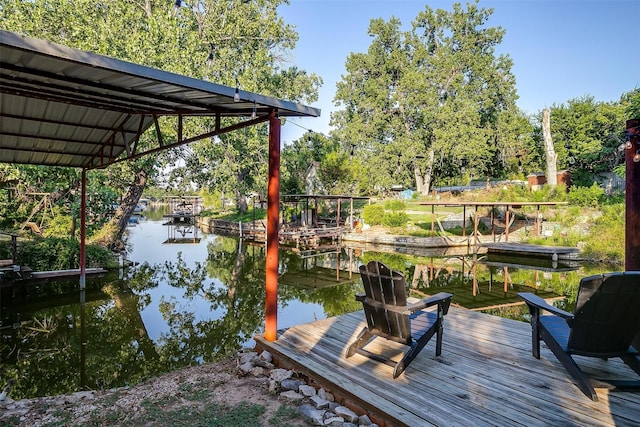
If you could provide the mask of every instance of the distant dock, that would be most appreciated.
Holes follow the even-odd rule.
[[[504,242],[498,243],[483,243],[480,247],[487,248],[487,256],[496,255],[506,255],[529,256],[551,259],[552,261],[565,260],[573,260],[578,259],[579,249],[575,247],[557,246],[550,246]]]

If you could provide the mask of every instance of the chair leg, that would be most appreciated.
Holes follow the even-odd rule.
[[[539,310],[536,310],[536,312],[532,314],[531,324],[532,328],[532,354],[535,358],[540,359],[540,340],[541,338],[540,333],[539,314]]]
[[[351,357],[352,355],[356,353],[357,349],[362,348],[374,335],[370,333],[368,328],[364,327],[355,340],[348,348],[347,346],[346,355],[347,358]]]
[[[597,395],[589,379],[581,370],[573,359],[544,328],[541,325],[541,336],[550,349],[573,379],[577,387],[589,398],[594,401],[598,401]]]
[[[423,334],[420,338],[412,343],[410,348],[396,365],[394,369],[393,378],[397,378],[406,368],[427,344],[434,334],[437,334],[437,341],[440,340],[440,345],[436,344],[436,356],[440,354],[437,346],[441,346],[441,339],[442,331],[437,328],[443,324],[439,321],[436,324],[432,325],[430,329]]]
[[[427,340],[422,343],[418,342],[414,342],[409,350],[405,354],[401,360],[397,363],[394,369],[393,378],[396,378],[405,370],[426,344]]]
[[[626,364],[639,375],[640,375],[640,356],[632,355],[624,355],[620,357],[624,362]]]
[[[443,326],[444,321],[443,317],[444,315],[442,311],[440,305],[438,308],[438,318],[435,325],[436,331],[436,350],[435,355],[440,357],[442,350],[443,330]]]

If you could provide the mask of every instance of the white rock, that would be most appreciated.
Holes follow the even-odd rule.
[[[253,364],[256,366],[258,366],[267,369],[273,369],[274,367],[275,366],[271,363],[264,360],[260,358],[256,358],[253,360]]]
[[[317,394],[319,397],[326,400],[326,392],[323,388],[319,388],[321,389],[318,389]]]
[[[293,373],[292,371],[278,368],[271,371],[270,378],[275,380],[276,381],[280,382],[284,380],[292,377]]]
[[[323,420],[324,425],[327,426],[334,426],[332,425],[339,426],[343,426],[345,419],[341,417],[334,416]]]
[[[315,396],[316,394],[316,390],[314,387],[307,385],[300,385],[298,390],[303,396],[308,397]]]
[[[273,357],[271,353],[265,350],[260,354],[259,358],[265,361],[265,362],[272,363],[273,361]]]
[[[248,362],[247,363],[241,364],[239,367],[239,369],[243,375],[247,375],[248,374],[254,369],[254,365],[252,363]]]
[[[372,422],[368,416],[368,415],[364,414],[366,415],[361,415],[358,419],[358,424],[361,426],[371,426],[372,424]]]
[[[295,404],[299,403],[303,400],[303,396],[300,394],[292,390],[282,392],[279,396],[281,399],[289,403],[293,403]]]
[[[334,412],[339,416],[343,417],[346,420],[352,422],[358,420],[358,415],[354,412],[348,408],[343,406],[338,406],[340,407],[335,408]]]
[[[257,353],[255,352],[249,352],[247,353],[241,353],[239,360],[239,365],[242,365],[246,363],[253,363],[253,360],[257,357]]]
[[[252,376],[257,377],[266,376],[266,372],[267,372],[263,367],[255,366],[251,369],[250,373]]]
[[[326,409],[329,407],[329,403],[327,400],[323,399],[317,395],[316,396],[312,396],[310,399],[311,404],[316,408],[319,409]]]
[[[289,390],[293,390],[297,392],[299,391],[299,387],[304,384],[303,382],[297,379],[296,379],[291,378],[283,380],[280,384],[280,386],[283,391]]]
[[[319,410],[308,404],[302,404],[298,409],[298,411],[308,418],[313,425],[324,425],[324,418],[325,410]]]

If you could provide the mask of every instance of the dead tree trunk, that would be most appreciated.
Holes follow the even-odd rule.
[[[557,155],[555,151],[551,135],[550,126],[550,110],[545,108],[542,113],[542,123],[543,139],[545,151],[546,164],[547,168],[546,172],[547,184],[551,186],[557,186]]]

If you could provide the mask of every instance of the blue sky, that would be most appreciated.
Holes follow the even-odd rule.
[[[512,71],[516,78],[519,107],[530,114],[535,114],[544,108],[565,103],[571,99],[589,95],[600,101],[617,101],[623,93],[640,87],[640,36],[637,29],[640,16],[640,0],[480,0],[479,7],[495,9],[488,21],[489,26],[500,26],[507,31],[497,53],[509,54],[514,63]],[[328,134],[330,114],[335,108],[333,102],[336,84],[345,72],[345,61],[350,52],[366,52],[372,40],[366,32],[371,19],[397,17],[406,29],[427,4],[434,9],[452,10],[453,1],[399,0],[290,0],[290,4],[279,8],[280,15],[299,32],[299,40],[289,61],[298,67],[322,76],[324,83],[319,92],[319,100],[312,105],[322,109],[321,117],[310,119],[291,119],[282,129],[282,141],[286,144],[299,137],[308,129]]]

